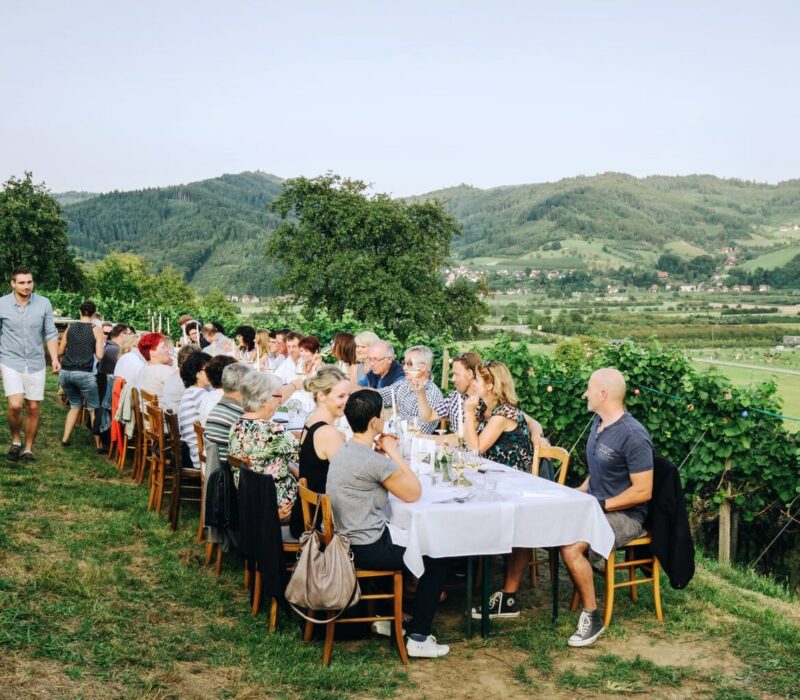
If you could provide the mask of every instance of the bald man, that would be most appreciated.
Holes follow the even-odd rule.
[[[615,535],[615,549],[644,534],[643,524],[647,513],[647,503],[651,499],[653,478],[653,452],[651,439],[644,427],[625,410],[624,403],[626,388],[624,377],[615,367],[596,370],[590,377],[587,389],[583,396],[587,401],[588,410],[596,413],[589,435],[586,452],[589,474],[579,489],[596,497]],[[561,547],[561,554],[581,597],[583,607],[576,632],[568,640],[569,646],[578,647],[590,645],[605,631],[600,613],[597,608],[591,565],[586,555],[588,544],[583,541]]]

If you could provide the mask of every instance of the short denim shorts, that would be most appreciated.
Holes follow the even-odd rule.
[[[59,381],[69,402],[70,408],[81,408],[85,399],[87,409],[92,410],[96,410],[100,406],[97,382],[95,374],[91,372],[68,370],[61,369],[59,376]]]

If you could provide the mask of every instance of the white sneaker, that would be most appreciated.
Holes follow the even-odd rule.
[[[393,626],[393,622],[388,620],[379,621],[373,622],[371,626],[371,631],[379,636],[390,637],[393,635],[394,631]],[[404,636],[406,632],[403,627],[402,633]]]
[[[418,658],[435,658],[442,657],[448,654],[450,649],[448,645],[442,645],[437,643],[436,638],[432,635],[428,635],[424,641],[415,641],[409,637],[406,641],[407,651],[409,657]]]

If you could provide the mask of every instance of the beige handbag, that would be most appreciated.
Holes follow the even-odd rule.
[[[360,599],[360,589],[356,574],[348,538],[334,532],[328,545],[323,550],[320,533],[315,528],[319,507],[318,503],[311,524],[311,529],[305,531],[301,536],[297,563],[285,590],[285,597],[291,606],[302,618],[318,624],[325,624],[336,620],[350,607],[356,604]],[[297,608],[304,608],[310,611],[338,611],[338,615],[326,620],[318,620],[303,613]]]

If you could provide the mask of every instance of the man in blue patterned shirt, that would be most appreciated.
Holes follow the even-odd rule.
[[[34,282],[31,271],[24,267],[17,267],[10,278],[13,292],[0,298],[0,366],[4,390],[8,403],[8,422],[11,434],[12,444],[6,455],[7,460],[14,462],[21,459],[27,462],[35,462],[32,451],[40,416],[40,403],[44,397],[46,365],[43,345],[47,345],[53,372],[57,373],[60,369],[58,354],[58,336],[49,299],[33,293]],[[25,431],[25,446],[22,450],[23,404],[26,410],[24,425]]]

